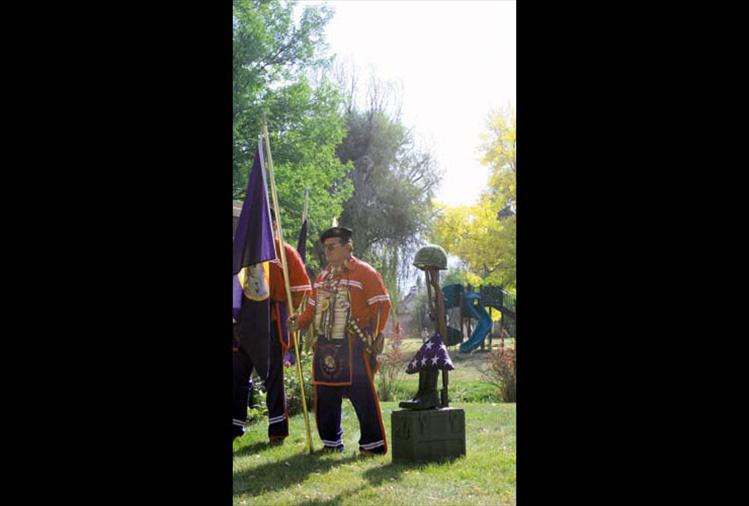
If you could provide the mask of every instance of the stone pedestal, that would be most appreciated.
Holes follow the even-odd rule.
[[[428,410],[399,410],[392,412],[391,418],[392,438],[392,457],[394,462],[423,462],[436,461],[464,456],[466,452],[465,425],[465,415],[464,410],[456,408],[445,408]]]

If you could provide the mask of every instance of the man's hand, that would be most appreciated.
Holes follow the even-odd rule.
[[[288,330],[290,333],[297,332],[299,329],[298,322],[297,324],[297,319],[298,315],[294,314],[294,315],[289,316],[287,323]]]
[[[384,343],[385,337],[383,333],[380,333],[374,340],[372,344],[372,350],[375,356],[377,356],[383,352],[384,347]]]

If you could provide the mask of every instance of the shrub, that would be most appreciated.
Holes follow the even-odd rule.
[[[284,385],[287,402],[287,413],[289,417],[302,413],[302,409],[301,390],[299,385],[298,374],[296,364],[284,369]],[[313,386],[311,382],[312,360],[313,356],[312,352],[300,349],[303,380],[304,380],[304,389],[307,411],[313,410],[312,400],[313,396]]]
[[[267,397],[265,389],[255,388],[253,390],[252,406],[248,406],[248,423],[255,423],[265,418],[267,414],[266,397]]]
[[[399,379],[405,371],[407,359],[401,348],[403,337],[401,333],[395,330],[386,341],[385,349],[382,354],[378,357],[379,369],[377,375],[378,396],[380,401],[388,401],[392,400]]]
[[[497,387],[501,398],[505,402],[516,402],[516,384],[515,351],[513,348],[500,347],[496,350],[491,351],[489,354],[488,367],[481,372],[485,382]]]

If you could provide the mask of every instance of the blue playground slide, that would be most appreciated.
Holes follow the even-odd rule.
[[[490,316],[482,305],[473,305],[474,301],[480,299],[480,294],[468,292],[464,295],[463,304],[464,315],[477,320],[476,326],[470,338],[464,342],[460,344],[459,351],[463,353],[469,352],[480,346],[483,341],[492,328],[492,321]]]

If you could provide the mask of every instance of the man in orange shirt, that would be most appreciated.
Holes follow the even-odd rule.
[[[270,303],[270,326],[271,330],[268,348],[267,376],[264,380],[269,421],[268,434],[271,443],[282,442],[288,435],[288,419],[284,386],[283,356],[292,346],[287,328],[287,299],[280,257],[279,240],[275,238],[276,259],[270,261],[268,280]],[[264,370],[252,360],[262,360],[263,354],[252,357],[242,348],[235,350],[235,378],[237,393],[234,402],[234,438],[244,434],[248,402],[252,406],[253,385],[251,381],[251,372],[253,368]],[[244,281],[242,302],[237,325],[237,332],[239,339],[268,339],[267,333],[263,334],[261,327],[266,318],[258,318],[257,303],[252,299],[253,281],[251,276],[240,276]],[[298,307],[304,295],[311,290],[311,284],[304,265],[298,252],[288,243],[284,243],[285,253],[288,266],[290,290],[294,307]]]
[[[391,307],[390,299],[381,276],[372,266],[352,256],[352,231],[344,227],[333,227],[322,234],[321,239],[328,263],[316,280],[305,311],[290,318],[291,329],[313,327],[310,337],[314,352],[312,381],[315,393],[315,414],[318,430],[326,451],[343,451],[343,432],[341,424],[341,406],[343,397],[348,397],[354,406],[360,425],[359,449],[362,454],[387,454],[387,443],[380,408],[373,381],[374,367],[371,351],[373,347],[381,351],[382,335]]]

